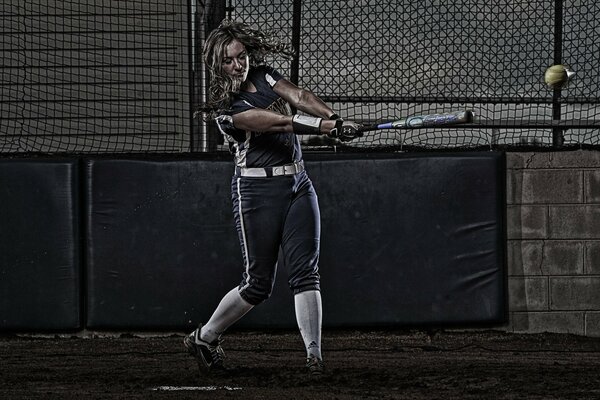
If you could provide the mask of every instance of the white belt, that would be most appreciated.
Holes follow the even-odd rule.
[[[236,167],[235,171],[237,175],[244,177],[270,177],[275,176],[294,175],[303,171],[304,171],[304,162],[301,160],[293,163],[280,166],[260,168],[254,168]]]

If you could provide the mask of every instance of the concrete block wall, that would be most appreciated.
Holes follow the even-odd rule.
[[[510,322],[506,330],[526,333],[545,332],[568,333],[580,335],[600,337],[600,152],[583,150],[574,151],[507,153],[507,241],[508,287]]]

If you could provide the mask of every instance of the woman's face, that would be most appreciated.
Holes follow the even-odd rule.
[[[247,76],[249,64],[248,55],[245,47],[242,43],[235,39],[225,48],[225,52],[222,64],[223,71],[235,81],[239,81],[241,83],[245,81]]]

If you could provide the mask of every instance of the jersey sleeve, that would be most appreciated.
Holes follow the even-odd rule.
[[[245,140],[245,131],[236,128],[233,123],[232,115],[225,113],[218,116],[215,120],[217,126],[222,135],[230,142],[241,141]]]
[[[264,78],[268,85],[272,88],[273,88],[278,81],[284,78],[277,70],[273,68],[268,66],[264,66],[262,69],[264,70]]]
[[[255,106],[246,100],[240,98],[236,98],[232,103],[231,107],[227,112],[227,114],[232,115],[238,114],[245,111],[255,108],[257,107]]]

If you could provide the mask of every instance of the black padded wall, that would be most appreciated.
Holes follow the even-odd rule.
[[[79,204],[77,160],[2,159],[0,163],[0,329],[23,331],[67,330],[81,328],[80,313]]]
[[[89,160],[86,167],[87,183],[87,284],[87,323],[89,328],[146,329],[191,327],[209,316],[223,294],[237,284],[241,276],[241,254],[231,216],[230,195],[230,181],[233,168],[231,161],[173,160]]]
[[[483,153],[395,155],[391,156],[356,155],[332,160],[326,156],[310,155],[306,157],[308,169],[319,195],[323,227],[321,264],[325,327],[374,326],[451,325],[503,322],[506,313],[504,286],[504,166],[502,153]],[[207,160],[92,160],[87,163],[87,245],[88,277],[87,293],[88,327],[93,328],[182,328],[189,329],[208,318],[223,295],[240,281],[242,269],[241,253],[233,225],[230,196],[231,161]],[[246,328],[295,327],[292,295],[287,287],[285,266],[280,266],[273,296],[242,319],[236,326]]]
[[[331,326],[401,326],[494,324],[506,319],[504,251],[505,242],[504,227],[504,157],[501,152],[452,154],[415,154],[390,157],[359,156],[344,160],[315,160],[309,163],[310,174],[319,194],[322,219],[322,247],[321,262],[323,299],[326,315],[324,321]]]

